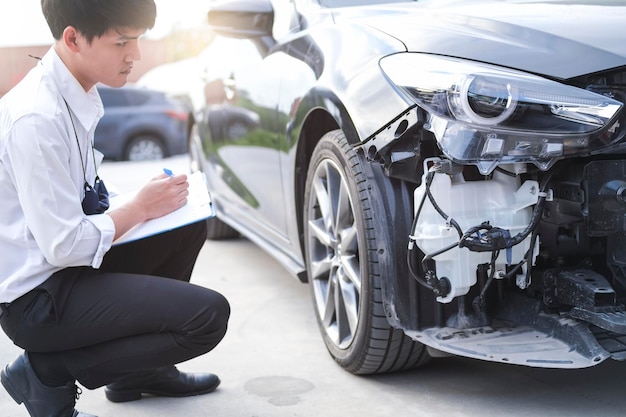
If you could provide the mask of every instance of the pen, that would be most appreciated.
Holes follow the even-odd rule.
[[[163,168],[163,172],[170,177],[174,176],[173,175],[173,172],[170,170],[166,168]]]

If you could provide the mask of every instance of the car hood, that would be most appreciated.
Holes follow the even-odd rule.
[[[626,7],[622,1],[598,0],[583,0],[566,2],[545,0],[541,1],[453,1],[436,0],[392,5],[374,8],[363,8],[361,17],[366,24],[400,40],[409,51],[439,54],[486,62],[527,71],[559,79],[566,79],[626,65],[626,39],[621,35],[626,17]]]

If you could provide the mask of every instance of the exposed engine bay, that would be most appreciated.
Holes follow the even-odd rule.
[[[513,88],[492,85],[475,95],[468,93],[475,87],[464,85],[466,100],[458,107],[468,113],[481,113],[464,119],[455,113],[455,104],[441,105],[454,99],[437,97],[436,89],[429,90],[427,98],[413,86],[410,91],[423,103],[398,118],[361,146],[369,159],[381,163],[387,175],[417,183],[414,193],[414,221],[408,243],[407,260],[411,274],[424,290],[420,297],[433,297],[436,320],[404,329],[407,334],[437,351],[490,360],[534,366],[573,368],[592,366],[610,357],[620,360],[626,359],[626,144],[626,118],[622,106],[600,124],[585,118],[592,113],[599,115],[610,106],[626,102],[626,71],[616,71],[568,81],[571,86],[611,100],[580,117],[563,108],[553,111],[569,129],[573,119],[582,126],[580,133],[569,137],[556,133],[512,134],[510,129],[493,128],[519,112],[525,117],[535,111],[534,121],[543,116],[536,100],[521,110]],[[484,101],[472,104],[472,96]],[[511,122],[518,128],[523,119]],[[480,80],[483,86],[494,80]],[[410,178],[417,171],[419,178]]]

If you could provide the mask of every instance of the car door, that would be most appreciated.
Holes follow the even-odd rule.
[[[271,59],[264,61],[256,45],[249,40],[216,36],[202,56],[202,76],[204,83],[202,92],[203,114],[199,116],[203,121],[201,135],[209,163],[209,181],[218,206],[244,227],[255,230],[266,238],[280,241],[285,236],[285,208],[283,202],[279,155],[280,129],[277,122],[276,109],[280,83],[279,72],[271,69]]]

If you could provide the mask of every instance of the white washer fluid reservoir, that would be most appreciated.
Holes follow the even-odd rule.
[[[456,221],[464,232],[487,221],[493,226],[508,230],[511,237],[524,230],[531,220],[532,206],[538,202],[539,186],[536,181],[526,181],[520,186],[519,178],[495,171],[491,179],[482,181],[465,181],[460,174],[453,177],[446,174],[435,173],[430,189],[432,195],[443,212]],[[443,297],[436,297],[439,302],[448,303],[458,296],[467,294],[471,286],[476,283],[476,265],[489,263],[491,259],[491,252],[473,252],[466,248],[456,247],[433,258],[436,264],[436,273],[438,278],[446,277],[450,281],[451,287],[450,293]],[[427,196],[413,232],[416,243],[422,252],[429,254],[458,242],[459,238],[457,230],[437,212]],[[512,266],[521,261],[530,246],[530,234],[525,240],[511,249],[510,259]],[[417,211],[425,191],[427,169],[425,164],[425,174],[422,181],[422,185],[415,190],[414,195],[415,207]],[[507,263],[507,250],[501,250],[496,262],[496,271],[504,271]]]

